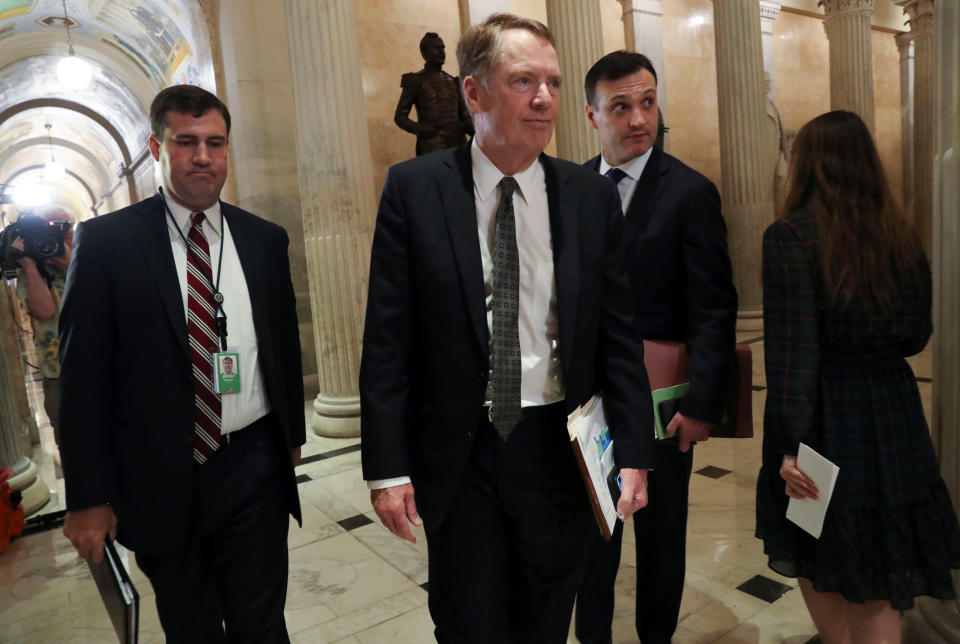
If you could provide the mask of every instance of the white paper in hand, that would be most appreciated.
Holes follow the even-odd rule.
[[[818,500],[808,498],[800,500],[790,497],[786,514],[786,518],[819,540],[822,530],[825,516],[834,488],[839,471],[839,467],[803,443],[799,444],[797,467],[813,481],[819,492]]]
[[[591,484],[595,490],[600,507],[607,524],[608,530],[613,531],[617,517],[624,518],[617,513],[615,503],[611,497],[606,482],[610,474],[616,467],[613,454],[613,442],[610,436],[610,431],[605,419],[602,399],[595,394],[591,399],[568,416],[568,430],[571,439],[578,442],[587,468]]]

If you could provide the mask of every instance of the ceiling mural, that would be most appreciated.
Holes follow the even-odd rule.
[[[122,81],[115,75],[92,62],[94,72],[89,87],[82,90],[68,89],[61,86],[57,78],[56,67],[59,58],[54,56],[37,56],[16,61],[0,70],[0,101],[0,112],[16,104],[34,99],[55,98],[80,103],[98,113],[106,116],[119,131],[132,154],[137,154],[144,146],[149,132],[145,111]],[[5,88],[16,88],[16,91],[5,91]]]
[[[47,132],[43,124],[51,123],[50,135],[53,139],[68,140],[87,150],[106,169],[110,175],[115,176],[120,166],[122,156],[118,145],[106,130],[86,117],[72,110],[54,107],[40,107],[20,112],[8,120],[0,134],[0,175],[3,171],[6,150],[22,141],[33,138],[47,138]]]
[[[0,124],[0,183],[16,177],[16,183],[44,181],[43,167],[50,159],[51,142],[57,160],[76,175],[46,186],[62,200],[69,196],[77,207],[91,200],[78,186],[86,184],[99,200],[106,194],[117,194],[117,183],[124,157],[120,145],[133,160],[145,152],[149,129],[146,110],[153,93],[171,84],[196,84],[215,91],[213,62],[204,14],[198,0],[66,0],[66,18],[63,0],[0,0],[0,53],[4,66],[0,70],[0,111],[14,114]],[[91,72],[90,83],[81,90],[66,87],[75,76],[58,76],[57,67],[67,54],[68,32],[79,59],[87,63]],[[77,110],[44,104],[20,111],[16,107],[28,101],[52,100],[65,100],[80,106]],[[100,118],[116,131],[121,143],[96,119]],[[43,124],[51,123],[50,139]]]
[[[157,88],[177,83],[190,83],[213,87],[212,62],[201,12],[197,23],[199,8],[195,0],[176,0],[164,2],[152,0],[67,0],[66,4],[72,36],[76,41],[87,39],[102,43],[121,52],[131,60],[153,81]],[[66,32],[62,0],[0,0],[0,37],[14,33],[47,32],[63,39],[66,55]]]

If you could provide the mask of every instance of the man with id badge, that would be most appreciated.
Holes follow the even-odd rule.
[[[131,550],[155,591],[159,616],[168,642],[288,642],[283,613],[286,592],[288,514],[301,521],[294,471],[305,436],[300,345],[287,251],[288,239],[284,229],[219,200],[226,175],[230,113],[215,95],[195,86],[174,86],[161,91],[152,103],[150,149],[161,170],[162,185],[157,194],[141,202],[83,223],[75,233],[74,260],[67,278],[60,323],[63,435],[62,454],[68,509],[64,531],[81,556],[101,560],[106,533]],[[144,383],[137,358],[147,346],[155,357],[150,383]]]

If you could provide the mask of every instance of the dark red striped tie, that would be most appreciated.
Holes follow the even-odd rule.
[[[188,236],[190,251],[187,255],[188,331],[195,390],[195,435],[194,460],[202,465],[220,445],[221,431],[221,400],[214,388],[214,374],[212,353],[218,350],[218,340],[215,328],[215,310],[213,305],[210,278],[212,274],[209,253],[209,245],[201,227],[204,219],[204,212],[195,212],[192,216],[192,223]]]

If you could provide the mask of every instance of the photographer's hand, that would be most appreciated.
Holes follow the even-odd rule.
[[[56,304],[44,279],[40,274],[35,261],[31,258],[25,256],[17,259],[24,272],[19,278],[26,281],[26,307],[31,316],[41,320],[51,319],[57,312]],[[12,242],[11,247],[22,251],[24,246],[22,238],[18,237]]]
[[[72,257],[72,247],[66,243],[64,245],[64,252],[62,256],[51,258],[47,260],[49,263],[57,266],[65,270],[67,269]]]
[[[11,248],[20,251],[20,256],[16,258],[18,263],[23,269],[28,270],[31,268],[36,269],[36,264],[33,259],[23,254],[24,248],[24,242],[22,238],[17,236],[11,244]]]

